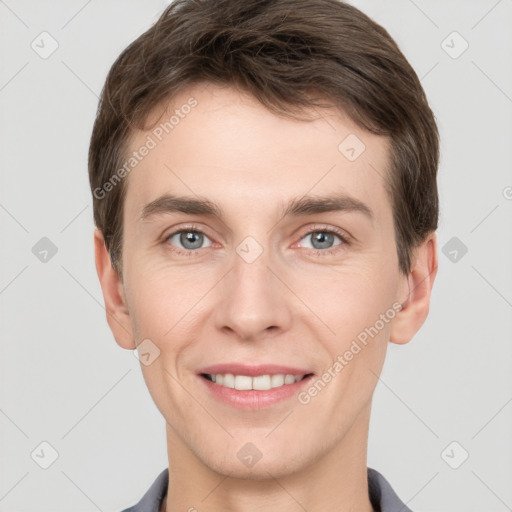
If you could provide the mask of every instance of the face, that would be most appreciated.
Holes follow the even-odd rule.
[[[130,142],[130,152],[152,146],[129,173],[124,206],[123,280],[117,283],[121,304],[111,325],[119,344],[128,349],[143,343],[147,364],[140,365],[150,393],[168,425],[168,441],[179,453],[218,473],[251,478],[277,477],[297,472],[327,457],[355,457],[364,444],[372,396],[382,367],[388,341],[402,320],[397,305],[406,302],[410,281],[399,272],[391,206],[384,184],[388,161],[388,140],[364,131],[339,110],[314,111],[310,122],[280,118],[251,98],[230,87],[193,87],[174,99],[168,111],[146,132],[136,132]],[[166,134],[159,123],[168,121],[175,108],[181,111]],[[411,323],[409,333],[420,327]]]

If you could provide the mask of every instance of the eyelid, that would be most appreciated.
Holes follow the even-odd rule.
[[[341,252],[347,250],[347,248],[351,246],[354,238],[345,231],[335,227],[322,225],[321,227],[317,225],[312,228],[310,227],[306,232],[301,235],[298,243],[300,243],[302,239],[317,232],[330,233],[334,234],[340,239],[340,243],[332,247],[324,249],[306,248],[308,253],[320,258],[324,257],[328,258],[329,257],[338,255]],[[294,247],[298,244],[294,244]]]
[[[169,244],[169,239],[178,234],[184,232],[193,232],[201,234],[205,236],[209,239],[211,243],[210,247],[216,244],[215,243],[213,237],[208,234],[208,231],[209,230],[194,224],[186,224],[184,225],[174,226],[171,228],[165,230],[161,237],[161,243],[171,245],[172,249],[169,249],[179,254],[184,254],[191,255],[199,252],[203,249],[207,249],[208,247],[203,248],[199,249],[191,250],[182,249],[173,245]]]
[[[306,236],[316,232],[331,232],[335,234],[341,238],[343,242],[348,243],[354,242],[352,236],[346,231],[336,227],[328,225],[322,224],[315,224],[315,225],[308,227],[305,231],[301,232],[300,240]]]
[[[203,234],[207,236],[211,239],[213,237],[208,233],[208,229],[203,227],[196,224],[191,223],[189,224],[174,226],[170,228],[166,228],[161,236],[164,241],[178,233],[185,231],[196,232]]]

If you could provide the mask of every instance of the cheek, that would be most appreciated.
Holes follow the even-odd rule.
[[[173,267],[158,262],[144,261],[138,261],[134,259],[128,267],[127,278],[127,296],[132,324],[138,339],[149,338],[162,347],[172,341],[173,347],[178,348],[179,340],[186,337],[186,332],[192,329],[201,316],[202,309],[206,303],[203,299],[215,282],[215,276],[210,272],[193,271],[185,266]]]
[[[157,340],[163,338],[165,334],[173,325],[173,320],[180,302],[181,290],[181,284],[174,282],[170,275],[165,274],[153,268],[145,266],[135,258],[131,261],[127,262],[125,275],[127,302],[132,323],[137,339],[149,338]]]
[[[312,276],[301,276],[302,298],[330,329],[318,338],[329,357],[326,360],[325,373],[320,377],[322,381],[329,382],[327,391],[318,403],[343,404],[342,410],[355,410],[370,399],[382,368],[386,353],[391,324],[397,310],[393,309],[394,297],[393,293],[397,276],[388,268],[384,269],[387,262],[373,260],[366,265],[348,265],[342,269],[328,272],[318,272],[313,283]],[[330,414],[337,415],[339,410],[337,407],[326,406]],[[320,325],[317,320],[313,319],[314,325]]]
[[[337,267],[315,267],[305,268],[295,272],[293,280],[297,294],[310,312],[310,316],[316,315],[340,339],[346,339],[357,334],[362,329],[374,323],[392,304],[394,296],[393,291],[396,286],[396,276],[379,261],[356,262],[348,262]]]

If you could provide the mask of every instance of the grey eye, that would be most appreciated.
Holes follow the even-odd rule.
[[[333,244],[334,239],[337,238],[341,240],[337,234],[327,231],[315,231],[307,234],[302,240],[311,239],[311,244],[310,248],[319,249],[328,249],[334,246],[340,244]]]
[[[202,248],[204,242],[210,240],[202,233],[197,231],[183,230],[176,233],[170,236],[168,240],[174,245],[178,245],[178,247],[183,248],[189,250],[193,250]],[[207,246],[211,245],[211,242],[207,245]]]

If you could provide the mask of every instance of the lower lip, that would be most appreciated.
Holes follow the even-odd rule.
[[[217,398],[233,407],[249,410],[256,410],[268,407],[297,395],[301,388],[307,385],[314,375],[310,375],[297,382],[266,390],[239,390],[219,385],[199,375],[199,379],[204,383],[209,391]]]

